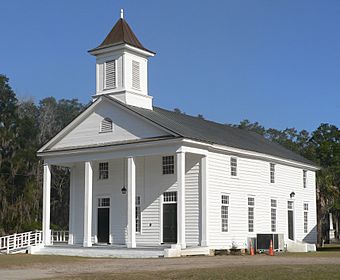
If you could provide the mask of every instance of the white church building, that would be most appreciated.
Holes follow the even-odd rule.
[[[145,48],[137,38],[125,20],[121,17],[102,43],[88,52],[96,58],[96,92],[91,105],[37,152],[44,161],[43,202],[43,237],[45,246],[51,243],[50,216],[51,165],[70,167],[69,239],[69,243],[88,248],[96,244],[119,245],[130,248],[176,244],[177,248],[203,247],[215,249],[246,248],[251,238],[273,236],[275,247],[316,243],[316,186],[315,173],[318,168],[314,163],[291,151],[255,133],[154,106],[153,97],[148,94],[148,59],[156,54]]]

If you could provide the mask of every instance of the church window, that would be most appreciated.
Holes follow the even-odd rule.
[[[116,61],[114,60],[110,60],[112,61],[107,61],[105,64],[105,80],[104,85],[105,83],[105,89],[107,89],[114,88],[116,85]]]

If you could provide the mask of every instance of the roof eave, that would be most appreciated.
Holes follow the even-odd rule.
[[[121,49],[126,48],[130,50],[141,54],[147,57],[153,57],[156,53],[152,51],[145,48],[140,48],[129,44],[125,42],[120,42],[118,43],[112,44],[100,47],[98,47],[88,50],[88,54],[89,53],[94,56],[113,51]]]

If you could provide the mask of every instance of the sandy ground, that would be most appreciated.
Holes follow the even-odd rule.
[[[252,257],[248,256],[226,256],[204,257],[194,257],[167,259],[86,259],[72,263],[63,264],[63,263],[34,264],[29,267],[15,267],[3,269],[0,268],[0,279],[5,280],[15,279],[16,280],[39,279],[53,277],[75,276],[81,273],[108,273],[113,272],[118,273],[144,271],[182,270],[196,268],[206,268],[240,266],[269,265],[277,264],[280,265],[298,265],[329,264],[335,264],[340,265],[340,258],[328,257],[308,257],[278,256],[272,257],[260,255]]]

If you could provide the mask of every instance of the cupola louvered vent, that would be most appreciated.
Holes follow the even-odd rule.
[[[106,118],[102,120],[101,125],[100,132],[103,133],[112,132],[113,130],[113,124],[111,119],[110,118]]]
[[[107,61],[105,64],[105,88],[107,89],[114,88],[116,85],[116,65],[115,60],[110,60],[112,61]]]
[[[132,87],[135,89],[140,89],[140,63],[136,61],[132,61]]]

